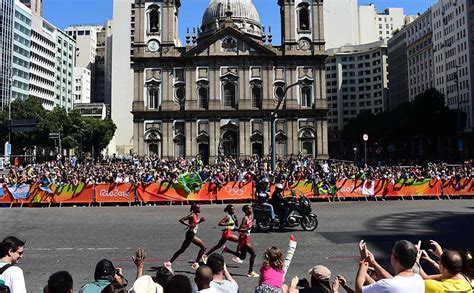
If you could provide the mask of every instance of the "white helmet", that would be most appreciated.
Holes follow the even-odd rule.
[[[268,178],[264,178],[263,177],[262,182],[267,183],[269,183],[269,179]]]
[[[278,183],[278,185],[277,183],[275,187],[278,189],[284,190],[282,189],[284,189],[282,184],[280,183]]]

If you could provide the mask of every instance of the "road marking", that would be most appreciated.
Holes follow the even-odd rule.
[[[126,247],[128,248],[110,247],[89,247],[85,248],[81,247],[76,248],[68,247],[61,247],[59,248],[25,248],[25,250],[30,251],[53,251],[51,250],[60,251],[75,251],[73,250],[80,251],[85,251],[83,250],[93,251],[97,250],[98,251],[106,251],[127,250],[134,250],[134,248]]]
[[[326,259],[330,260],[332,260],[330,259],[335,260],[340,259],[338,260],[347,259],[358,259],[361,257],[359,256],[328,256],[330,257],[326,257]]]

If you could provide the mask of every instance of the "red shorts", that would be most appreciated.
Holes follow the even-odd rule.
[[[243,233],[239,235],[238,248],[239,252],[242,247],[247,245],[250,244],[250,235],[244,234]]]
[[[222,239],[224,239],[229,240],[233,235],[233,231],[229,229],[227,229],[223,231],[222,235]]]

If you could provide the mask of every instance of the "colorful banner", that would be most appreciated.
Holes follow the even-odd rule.
[[[83,183],[77,184],[79,185],[67,184],[58,186],[54,185],[51,185],[47,187],[41,186],[37,186],[33,187],[30,191],[31,195],[27,200],[21,202],[26,203],[60,203],[92,203],[94,191],[94,186],[92,185],[87,186]]]
[[[133,184],[127,184],[102,184],[96,185],[95,190],[95,201],[99,203],[126,203],[135,202],[135,193],[136,189]]]
[[[233,182],[228,182],[220,186],[206,182],[198,191],[188,192],[178,183],[163,183],[142,184],[138,186],[131,184],[110,184],[86,185],[82,183],[76,186],[71,184],[58,186],[52,185],[48,186],[23,184],[19,186],[11,186],[0,188],[0,204],[20,203],[27,204],[74,203],[80,203],[89,204],[94,202],[94,192],[95,194],[95,202],[102,203],[162,202],[210,201],[223,200],[250,201],[254,196],[254,190],[253,183]],[[337,197],[342,198],[389,197],[405,197],[438,196],[444,195],[451,196],[474,196],[474,179],[469,179],[442,181],[437,179],[415,180],[400,180],[395,182],[386,179],[373,181],[362,179],[339,180],[334,188],[321,182],[314,191],[312,180],[305,180],[284,184],[284,196],[291,196],[293,192],[298,196],[303,194],[311,198],[325,199],[334,194],[335,188]],[[274,191],[275,187],[271,185],[270,194]]]
[[[442,183],[442,189],[443,195],[452,196],[474,196],[474,179],[462,179],[460,180],[452,179]]]
[[[253,183],[231,182],[227,182],[220,188],[218,188],[217,195],[217,200],[251,200],[253,197]]]

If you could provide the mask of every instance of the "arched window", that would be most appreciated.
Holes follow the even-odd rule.
[[[301,105],[304,107],[311,107],[312,105],[312,99],[311,88],[306,86],[301,88]]]
[[[151,109],[158,109],[159,107],[159,93],[158,88],[153,86],[148,89],[148,107]]]
[[[223,90],[224,94],[224,106],[226,107],[230,107],[235,108],[236,102],[235,100],[236,96],[236,87],[233,83],[229,82],[227,82],[224,86]]]
[[[184,110],[186,97],[185,94],[185,90],[184,85],[180,85],[176,87],[175,92],[175,97],[176,101],[179,105],[181,110]]]
[[[149,26],[148,31],[151,33],[158,33],[160,29],[160,16],[159,7],[155,5],[151,6],[149,11],[148,14]]]
[[[310,12],[308,6],[308,4],[302,4],[299,6],[298,15],[298,27],[300,31],[309,31],[310,29]]]
[[[203,86],[201,87],[200,87],[198,91],[199,97],[199,107],[204,109],[208,109],[208,88]]]
[[[252,107],[254,108],[261,109],[262,107],[262,89],[261,84],[254,83],[252,86]]]

